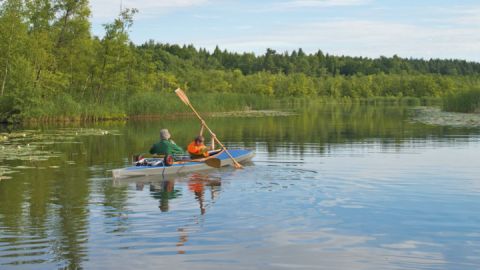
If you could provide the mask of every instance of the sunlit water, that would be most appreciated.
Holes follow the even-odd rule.
[[[169,127],[179,144],[185,145],[198,129],[198,123],[193,119],[148,121],[92,125],[85,134],[85,127],[53,127],[29,128],[19,144],[43,145],[37,149],[52,154],[47,160],[1,160],[2,166],[17,172],[7,174],[12,178],[0,180],[0,269],[53,269],[57,268],[114,269],[288,269],[480,269],[480,131],[475,129],[460,129],[426,126],[409,122],[408,108],[334,107],[310,108],[288,117],[208,119],[218,136],[230,147],[247,147],[255,149],[256,157],[241,170],[229,168],[175,176],[165,179],[154,177],[114,181],[110,176],[111,169],[127,165],[132,154],[144,151],[155,141],[160,127]],[[28,140],[36,134],[48,134],[40,138]]]

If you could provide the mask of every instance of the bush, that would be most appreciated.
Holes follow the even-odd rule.
[[[474,89],[470,90],[453,93],[447,94],[443,99],[443,110],[447,111],[456,112],[462,112],[467,113],[480,112],[480,89]]]
[[[0,99],[0,123],[6,123],[15,122],[19,120],[20,120],[19,117],[20,111],[17,107],[15,103],[15,99],[13,97],[9,96],[1,96]]]

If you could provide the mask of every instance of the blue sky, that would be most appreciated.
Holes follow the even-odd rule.
[[[410,1],[350,0],[268,0],[258,1],[246,0],[242,1],[226,0],[122,0],[123,7],[134,7],[139,9],[131,33],[131,38],[137,45],[151,39],[163,43],[192,44],[212,50],[216,45],[231,51],[264,53],[267,47],[282,52],[302,48],[308,52],[314,52],[320,49],[329,54],[373,57],[398,55],[402,57],[429,58],[456,58],[476,61],[480,61],[480,0],[465,0],[451,1],[441,0]],[[91,0],[93,29],[94,34],[102,36],[102,23],[111,22],[119,12],[121,1]]]

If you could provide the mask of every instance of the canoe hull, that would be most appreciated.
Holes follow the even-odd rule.
[[[209,158],[192,161],[179,161],[170,166],[134,166],[113,170],[112,173],[114,178],[122,178],[140,176],[163,175],[168,175],[193,172],[210,169],[213,167],[208,166],[205,161]],[[253,158],[255,154],[253,150],[237,149],[228,150],[238,162],[248,161]],[[226,166],[233,165],[233,162],[226,153],[223,151],[211,157],[221,160],[221,166]]]

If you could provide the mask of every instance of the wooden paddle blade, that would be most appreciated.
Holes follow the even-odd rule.
[[[187,96],[182,89],[179,88],[175,90],[175,92],[177,95],[185,104],[190,105],[190,102]]]
[[[210,158],[206,160],[205,161],[205,162],[208,166],[216,168],[221,168],[221,160],[217,158]]]

